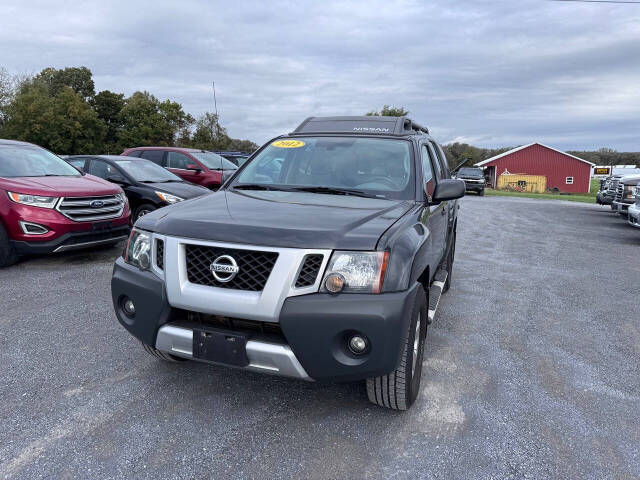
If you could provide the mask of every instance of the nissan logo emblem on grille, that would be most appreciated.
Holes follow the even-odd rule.
[[[238,274],[239,268],[234,258],[228,255],[222,255],[215,259],[210,266],[210,269],[212,274],[216,280],[222,283],[229,283]]]
[[[104,202],[101,200],[95,200],[91,202],[90,205],[93,208],[100,208],[104,206]]]

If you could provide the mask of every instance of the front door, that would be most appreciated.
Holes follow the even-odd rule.
[[[201,168],[197,162],[180,152],[168,151],[166,161],[168,170],[185,180],[195,184],[200,184],[204,183],[206,176],[202,174],[202,172],[187,169],[187,165],[196,165]]]

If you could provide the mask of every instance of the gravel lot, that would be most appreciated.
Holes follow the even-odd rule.
[[[169,365],[150,357],[118,324],[112,311],[109,289],[111,265],[121,248],[32,259],[0,272],[0,478],[386,478],[640,478],[640,320],[638,306],[640,283],[640,232],[629,227],[606,207],[568,202],[469,196],[462,201],[457,256],[451,292],[443,297],[436,323],[429,329],[421,395],[410,413],[388,411],[369,404],[361,384],[317,385],[194,363]]]

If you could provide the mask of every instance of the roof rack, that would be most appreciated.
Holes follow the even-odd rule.
[[[429,130],[406,117],[366,116],[337,116],[333,117],[310,117],[304,120],[291,134],[292,135],[315,133],[351,133],[388,135],[401,136],[415,134],[429,134]]]

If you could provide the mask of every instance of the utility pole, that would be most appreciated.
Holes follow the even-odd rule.
[[[212,81],[213,92],[214,102],[214,106],[216,117],[218,117],[217,104],[215,86],[215,81]]]

